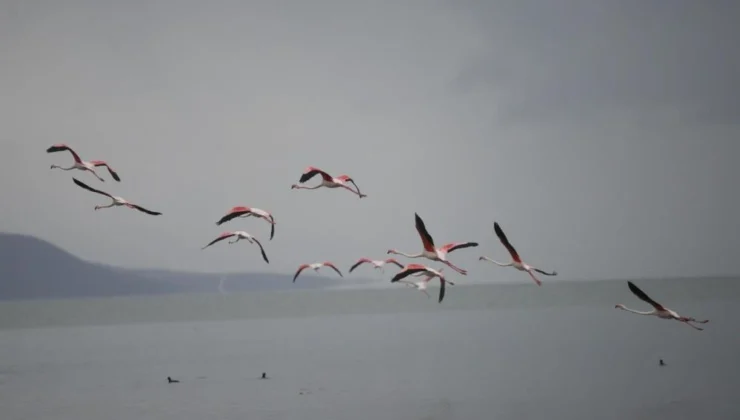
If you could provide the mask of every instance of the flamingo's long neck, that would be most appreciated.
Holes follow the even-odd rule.
[[[74,165],[70,167],[66,168],[60,166],[54,165],[52,165],[51,168],[54,169],[54,168],[59,169],[66,171],[72,170],[77,168]]]
[[[514,265],[513,264],[513,262],[506,263],[502,263],[485,256],[481,258],[482,259],[493,263],[500,266],[505,267]]]
[[[637,314],[642,315],[654,315],[655,313],[655,311],[640,311],[625,307],[626,306],[620,306],[620,309]]]
[[[397,251],[395,251],[392,253],[404,256],[408,258],[419,258],[423,257],[423,253],[413,254],[407,254],[403,252]]]

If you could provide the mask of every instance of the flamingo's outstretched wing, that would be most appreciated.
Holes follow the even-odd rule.
[[[423,221],[417,213],[415,213],[415,224],[417,231],[422,239],[423,245],[425,250],[432,252],[434,252],[435,248],[433,238],[428,232]]]
[[[237,206],[232,208],[229,212],[216,222],[216,225],[220,225],[242,215],[250,213],[252,211],[247,207],[241,206]]]
[[[299,267],[295,274],[293,278],[293,282],[294,284],[296,280],[299,275],[303,270],[309,266],[310,265],[304,264],[300,266]]]
[[[100,160],[95,160],[90,162],[93,166],[98,167],[102,166],[106,167],[106,168],[111,176],[112,176],[114,180],[120,182],[121,180],[117,172],[109,165],[104,161]]]
[[[332,263],[327,261],[328,262],[324,262],[323,265],[332,268],[340,277],[344,277],[343,276],[340,270]]]
[[[232,237],[236,234],[232,232],[224,232],[205,246],[200,249],[205,249],[210,246],[214,244],[227,238]]]
[[[350,267],[349,271],[350,273],[356,268],[362,264],[368,262],[370,262],[370,260],[366,258],[360,258],[355,264]]]
[[[329,174],[322,170],[314,167],[309,166],[302,175],[299,180],[300,183],[304,183],[314,177],[315,175],[320,174],[324,181],[331,181],[332,178]]]
[[[51,146],[46,150],[47,153],[51,153],[63,151],[68,151],[72,154],[73,158],[76,163],[80,163],[82,162],[78,154],[71,148],[65,144],[55,144]]]
[[[445,286],[446,282],[443,278],[440,278],[440,288],[438,300],[438,303],[441,303],[444,298],[445,294],[446,288]]]
[[[514,260],[518,262],[522,262],[515,248],[511,245],[503,231],[498,223],[499,222],[494,222],[494,230],[497,236],[506,249],[508,250]]]
[[[131,208],[133,208],[145,213],[152,215],[161,215],[162,213],[149,210],[142,207],[138,205],[129,203],[126,205]]]
[[[394,264],[403,270],[404,266],[394,258],[389,258],[384,261],[387,264],[392,263],[390,264]]]
[[[351,183],[355,187],[356,191],[359,195],[363,195],[360,191],[359,187],[357,185],[353,179],[353,178],[347,175],[342,175],[337,178],[343,181]]]
[[[541,269],[537,268],[533,268],[533,270],[541,274],[548,276],[555,276],[558,274],[557,271],[547,272]]]
[[[275,223],[274,219],[272,215],[269,215],[269,219],[271,226],[270,240],[272,240],[274,236],[275,230]]]
[[[103,195],[112,199],[113,199],[113,196],[107,193],[93,188],[75,178],[73,178],[74,183],[79,186],[92,192]]]
[[[631,292],[635,295],[640,299],[656,308],[658,310],[666,310],[663,306],[652,299],[644,292],[633,283],[630,281],[628,281],[628,286]]]
[[[274,218],[271,213],[261,209],[255,208],[249,208],[251,215],[261,218],[271,225],[270,240],[272,240],[274,236],[275,228],[275,222]]]
[[[351,177],[350,179],[349,177],[348,182],[351,182],[355,187],[358,193],[358,194],[363,195],[360,190],[356,183],[355,182]]]
[[[262,245],[259,240],[254,237],[250,238],[259,246],[262,256],[265,262],[269,264],[269,261],[264,249]]]
[[[416,264],[408,264],[404,269],[399,272],[391,279],[391,283],[396,282],[407,277],[416,273],[421,273],[427,271],[426,267]]]
[[[472,247],[477,247],[479,244],[476,242],[467,242],[463,243],[453,243],[447,244],[442,247],[447,253],[460,249]]]

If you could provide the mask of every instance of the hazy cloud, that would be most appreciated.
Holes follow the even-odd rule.
[[[599,112],[618,112],[626,108],[638,113],[655,112],[664,109],[676,110],[683,121],[737,123],[740,116],[740,83],[736,76],[740,71],[740,56],[736,49],[737,22],[740,17],[740,4],[731,1],[699,2],[689,0],[655,1],[562,0],[549,2],[535,0],[471,1],[456,2],[460,11],[469,15],[473,24],[493,41],[463,67],[455,84],[461,92],[474,92],[480,89],[493,89],[504,102],[503,117],[530,122],[551,118],[569,118],[589,116]]]

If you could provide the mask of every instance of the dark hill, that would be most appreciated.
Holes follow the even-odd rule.
[[[19,299],[108,296],[173,293],[183,291],[182,287],[170,283],[152,280],[145,277],[100,265],[87,262],[49,243],[30,236],[15,234],[0,234],[0,300]]]
[[[339,284],[340,280],[303,273],[296,283],[292,283],[292,276],[264,273],[237,273],[223,274],[182,272],[158,270],[128,269],[85,261],[43,240],[27,235],[0,233],[0,300],[51,298],[96,297],[135,295],[150,295],[191,292],[217,292],[222,278],[224,289],[229,292],[260,290],[300,289],[325,287]]]

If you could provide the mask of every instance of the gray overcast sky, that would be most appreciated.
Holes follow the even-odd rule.
[[[363,1],[219,1],[3,0],[0,10],[0,130],[4,162],[0,167],[0,230],[38,235],[83,258],[123,266],[215,271],[260,270],[292,273],[300,263],[333,259],[345,271],[357,257],[384,258],[389,247],[415,253],[422,247],[413,225],[413,213],[420,212],[437,243],[477,240],[481,247],[452,253],[451,260],[470,271],[467,281],[528,281],[522,273],[476,261],[479,255],[509,258],[492,231],[497,219],[527,262],[560,271],[562,278],[601,278],[735,273],[739,248],[738,191],[740,144],[740,49],[740,5],[733,1],[651,0]],[[57,142],[67,142],[86,159],[107,159],[120,173],[124,181],[99,183],[89,173],[49,171],[50,163],[69,165],[68,154],[47,155],[43,150]],[[354,177],[367,199],[336,190],[290,191],[308,165]],[[120,208],[92,211],[108,200],[74,186],[71,176],[165,214],[157,218]],[[248,243],[199,249],[223,230],[247,230],[262,239],[272,263],[266,266]],[[232,206],[242,204],[272,211],[278,223],[274,241],[268,241],[270,227],[262,220],[236,220],[217,228],[215,221]]]

